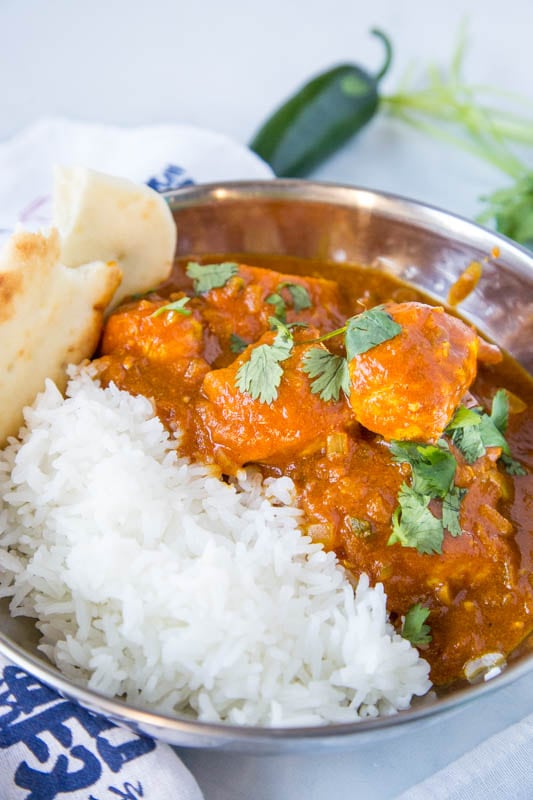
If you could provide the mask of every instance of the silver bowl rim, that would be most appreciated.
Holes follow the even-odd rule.
[[[252,744],[324,740],[353,737],[361,734],[402,727],[439,715],[492,693],[518,680],[533,670],[533,653],[510,662],[501,674],[486,682],[463,686],[427,704],[401,711],[393,715],[351,722],[298,727],[261,727],[208,722],[151,711],[78,685],[63,676],[53,665],[33,656],[0,630],[0,654],[10,663],[58,692],[61,696],[79,703],[88,709],[141,732],[146,728],[153,737],[160,731],[163,741],[165,731],[182,734],[187,738],[187,745],[192,746],[197,736],[199,747],[227,742]],[[500,258],[510,263],[523,275],[533,278],[533,254],[513,241],[466,218],[435,206],[399,195],[351,185],[290,179],[228,181],[198,184],[164,192],[164,196],[172,210],[224,200],[251,198],[268,199],[296,198],[308,202],[320,202],[349,207],[378,208],[381,214],[428,229],[442,237],[483,249],[500,248]],[[451,235],[445,228],[451,224],[455,229]],[[300,197],[303,187],[307,196]]]

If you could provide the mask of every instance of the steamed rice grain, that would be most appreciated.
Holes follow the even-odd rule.
[[[148,400],[111,387],[103,389],[84,372],[71,378],[65,400],[51,381],[25,415],[26,427],[0,456],[0,595],[11,597],[11,613],[35,617],[42,636],[40,648],[68,678],[108,695],[120,695],[138,706],[209,720],[251,725],[304,725],[355,720],[407,708],[413,697],[429,690],[428,665],[388,621],[383,586],[371,587],[363,574],[355,591],[335,556],[300,533],[301,513],[294,505],[292,481],[286,477],[263,480],[258,473],[244,471],[234,486],[221,481],[210,468],[181,459]]]

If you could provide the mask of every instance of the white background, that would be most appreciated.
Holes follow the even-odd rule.
[[[372,26],[382,27],[392,38],[396,53],[393,68],[382,86],[385,92],[394,92],[410,63],[421,72],[431,62],[448,65],[462,19],[468,20],[470,35],[465,71],[468,80],[522,93],[533,101],[533,5],[530,0],[448,0],[444,3],[425,0],[285,0],[206,2],[111,0],[0,0],[0,141],[16,134],[22,127],[43,116],[61,115],[74,119],[131,125],[164,122],[190,123],[220,131],[244,144],[275,105],[311,75],[340,61],[355,61],[377,70],[383,56],[380,44],[367,33]],[[418,733],[354,748],[349,753],[308,756],[254,757],[190,751],[181,754],[198,779],[208,800],[297,800],[334,800],[351,797],[375,799],[388,798],[435,771],[495,731],[533,711],[533,686],[524,678],[517,684],[426,726]],[[505,176],[464,154],[428,140],[383,116],[312,177],[388,190],[430,202],[471,217],[480,210],[478,196],[508,183]]]

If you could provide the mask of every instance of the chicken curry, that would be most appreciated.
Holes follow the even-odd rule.
[[[413,613],[423,622],[412,641],[423,648],[434,684],[445,685],[464,677],[467,665],[487,653],[503,658],[520,645],[533,629],[533,382],[519,366],[460,319],[430,302],[413,287],[369,268],[261,256],[246,265],[229,257],[177,263],[171,278],[159,289],[121,305],[107,320],[96,365],[101,381],[153,399],[157,412],[170,431],[179,431],[179,449],[192,459],[211,464],[226,481],[245,465],[255,465],[266,477],[288,475],[294,482],[307,533],[337,555],[354,577],[365,571],[373,582],[384,583],[392,622],[403,628]]]

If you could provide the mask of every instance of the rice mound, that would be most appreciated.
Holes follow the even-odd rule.
[[[0,595],[11,597],[11,614],[37,617],[42,650],[70,680],[107,695],[120,695],[136,705],[211,721],[276,726],[347,722],[402,710],[430,688],[428,665],[388,621],[383,586],[372,588],[363,574],[355,590],[333,553],[327,553],[299,530],[301,513],[293,504],[293,486],[290,478],[266,479],[248,470],[234,486],[220,481],[210,468],[181,459],[148,400],[111,387],[103,389],[85,371],[71,377],[65,400],[52,382],[25,413],[26,426],[0,455]]]

